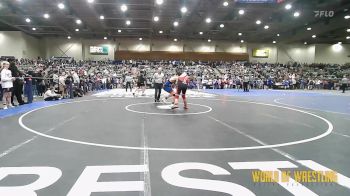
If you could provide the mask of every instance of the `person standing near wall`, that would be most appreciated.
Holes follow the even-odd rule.
[[[4,106],[3,109],[8,109],[8,107],[13,107],[13,105],[11,103],[11,96],[13,84],[13,82],[15,79],[12,75],[11,71],[9,69],[10,64],[6,61],[5,61],[1,63],[3,68],[2,67],[1,74],[1,84],[3,91],[3,102]]]
[[[161,88],[162,90],[163,83],[164,73],[162,73],[162,69],[160,68],[159,67],[157,71],[153,76],[154,85],[155,91],[155,102],[160,102]]]
[[[4,101],[3,100],[3,89],[1,83],[1,72],[3,69],[3,64],[1,61],[0,66],[0,102]]]
[[[27,98],[27,102],[30,103],[34,102],[33,101],[33,80],[32,78],[34,74],[33,68],[31,67],[29,67],[27,73],[27,77],[25,78],[24,93]]]
[[[72,99],[74,98],[73,89],[73,84],[74,80],[71,73],[69,71],[68,74],[66,78],[65,83],[67,88],[68,96],[71,100]]]
[[[342,93],[345,93],[347,87],[349,82],[349,79],[345,76],[347,75],[344,75],[341,81],[341,85]]]
[[[65,98],[66,96],[66,86],[65,81],[66,79],[65,72],[62,72],[60,77],[59,75],[59,91],[61,94],[62,98]]]
[[[10,65],[9,70],[11,71],[12,75],[12,76],[16,78],[13,83],[13,89],[11,97],[11,101],[12,105],[14,105],[13,100],[14,102],[14,96],[16,96],[17,101],[19,105],[21,105],[25,104],[25,103],[22,98],[23,90],[23,86],[24,82],[23,79],[19,78],[23,76],[23,73],[20,72],[17,67],[15,63],[16,62],[11,62]]]

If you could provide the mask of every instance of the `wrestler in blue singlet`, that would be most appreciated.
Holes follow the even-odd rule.
[[[171,93],[172,91],[172,84],[168,79],[165,83],[163,88],[166,92]]]

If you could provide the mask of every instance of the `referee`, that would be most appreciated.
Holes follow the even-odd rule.
[[[348,78],[347,78],[345,74],[340,82],[341,84],[341,88],[340,88],[342,91],[342,93],[345,93],[347,86],[349,82]]]
[[[161,88],[162,90],[163,82],[164,74],[162,73],[162,69],[160,68],[159,67],[157,71],[153,76],[153,78],[155,90],[155,102],[160,102]]]
[[[130,92],[132,92],[132,88],[131,84],[133,80],[133,78],[130,74],[129,72],[125,77],[125,83],[126,93],[128,89],[128,86],[130,88]]]

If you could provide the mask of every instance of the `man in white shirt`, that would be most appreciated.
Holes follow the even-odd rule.
[[[133,78],[130,74],[129,72],[125,77],[125,83],[126,93],[129,86],[130,90],[130,92],[132,92],[132,88],[131,84],[133,80]]]
[[[248,85],[249,85],[250,77],[247,75],[246,74],[243,78],[243,84],[244,92],[249,92]]]
[[[0,63],[2,68],[1,73],[1,84],[3,92],[3,99],[4,105],[3,109],[8,109],[8,107],[13,107],[13,105],[11,103],[11,98],[13,85],[13,81],[16,79],[13,77],[12,78],[12,73],[9,69],[10,64],[6,61],[4,61]]]
[[[155,91],[155,102],[160,102],[161,88],[162,90],[163,84],[164,73],[162,73],[162,69],[160,68],[159,67],[157,71],[153,76],[154,85]]]
[[[345,91],[348,85],[349,81],[349,80],[346,76],[345,74],[340,82],[341,82],[341,85],[342,93],[345,93]]]

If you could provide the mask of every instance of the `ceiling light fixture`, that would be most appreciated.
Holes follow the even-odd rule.
[[[62,3],[59,3],[58,6],[59,9],[64,9],[65,7],[66,6]]]
[[[290,8],[291,10],[292,6],[291,4],[287,4],[286,6],[285,4],[285,9],[289,10]]]
[[[300,16],[300,12],[296,11],[295,13],[294,11],[294,15],[293,13],[294,17],[299,17]]]
[[[67,39],[71,39],[71,36],[68,36]]]
[[[94,0],[87,0],[88,3],[94,3]]]
[[[126,22],[126,25],[130,25],[131,23],[130,19],[129,21],[128,19]]]
[[[332,48],[334,52],[340,52],[342,49],[343,48],[341,44],[336,44],[332,45]]]
[[[187,11],[187,8],[185,6],[181,8],[181,12],[184,13],[188,12]]]
[[[127,11],[128,7],[124,4],[122,6],[121,4],[121,8],[120,6],[122,12],[123,12]]]
[[[139,38],[140,41],[144,40],[142,39],[144,38]]]
[[[159,20],[159,17],[157,16],[156,16],[152,19],[156,22],[160,21]]]
[[[79,29],[75,29],[76,32],[79,32]]]
[[[220,28],[224,28],[225,25],[224,24],[220,24]]]
[[[203,32],[199,32],[200,35],[203,35]]]
[[[271,42],[274,44],[276,44],[276,41]]]
[[[350,36],[347,36],[346,39],[350,39]]]
[[[179,25],[179,22],[175,21],[173,24],[175,27]]]
[[[107,40],[107,37],[104,37],[104,40]]]
[[[156,4],[160,5],[163,4],[164,0],[156,0]]]
[[[307,45],[307,42],[304,42],[304,45]]]
[[[35,31],[36,31],[36,28],[33,27],[32,30]]]
[[[350,32],[350,29],[345,30],[348,32]]]
[[[277,34],[277,37],[281,36],[279,35],[281,34]]]
[[[211,39],[208,39],[208,42],[211,42]]]
[[[242,15],[246,12],[242,9],[241,10],[240,9],[238,13],[241,15]]]
[[[310,27],[307,28],[308,32],[309,31],[313,29]]]
[[[258,21],[257,19],[256,24],[260,25],[262,23],[259,19]]]
[[[83,22],[79,19],[77,19],[76,22],[76,24],[81,24]]]
[[[118,32],[119,33],[121,33],[123,31],[119,29]]]
[[[269,27],[270,26],[266,25],[265,24],[264,29],[269,29]]]
[[[46,19],[50,18],[50,15],[47,13],[46,13],[42,16]]]
[[[106,18],[102,15],[98,18],[100,18],[100,20],[104,20]]]
[[[158,32],[161,34],[163,34],[163,31],[161,30]]]
[[[244,43],[244,40],[239,41],[242,43]]]
[[[238,33],[238,36],[242,36],[242,33]]]
[[[343,17],[346,19],[350,19],[350,15],[347,15]]]
[[[177,42],[178,40],[175,38],[173,41]]]
[[[206,23],[211,23],[211,18],[206,18],[205,22],[206,20]]]
[[[316,38],[317,36],[316,35],[312,35],[312,38]]]
[[[31,21],[31,19],[27,18],[24,20],[28,23],[32,22]]]
[[[223,6],[227,7],[229,4],[227,1],[224,1],[223,4]]]

